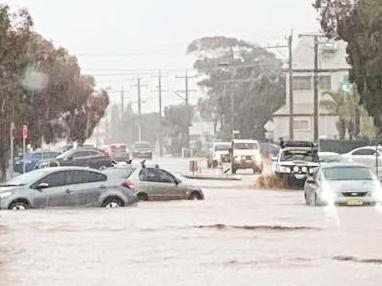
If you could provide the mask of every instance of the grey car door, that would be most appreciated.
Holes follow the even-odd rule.
[[[67,171],[67,185],[70,192],[70,199],[72,203],[72,206],[98,206],[100,197],[102,191],[106,190],[105,183],[107,179],[106,175],[91,171],[85,170],[73,170],[71,171]]]
[[[53,173],[52,173],[39,180],[34,184],[33,183],[32,188],[41,193],[40,195],[35,197],[40,201],[33,203],[40,207],[53,207],[66,206],[70,205],[68,194],[65,187],[66,181],[66,175],[65,171],[58,171]],[[37,190],[37,186],[43,183],[48,184],[48,187],[40,190]]]
[[[157,197],[162,200],[180,199],[182,196],[181,190],[175,182],[173,176],[166,171],[158,168],[147,168],[148,174],[147,179],[152,185],[153,192],[155,192]]]

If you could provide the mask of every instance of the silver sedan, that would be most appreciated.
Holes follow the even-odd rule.
[[[307,179],[304,190],[305,200],[308,205],[314,205],[318,206],[327,205],[346,205],[351,206],[374,205],[381,202],[381,192],[380,183],[374,173],[367,167],[363,165],[343,162],[345,163],[333,163],[322,166],[314,176]]]
[[[36,170],[17,177],[0,186],[0,209],[24,210],[30,208],[61,207],[118,207],[131,205],[138,201],[135,190],[120,185],[105,174],[98,171],[87,168],[77,167],[56,167]]]

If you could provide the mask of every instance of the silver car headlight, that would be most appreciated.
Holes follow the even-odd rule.
[[[294,166],[293,169],[294,172],[298,172],[299,171],[299,167],[298,166]]]
[[[5,193],[0,193],[0,200],[4,199],[12,195],[14,193],[10,192],[3,192]]]
[[[305,166],[304,165],[301,169],[303,173],[307,173],[308,172],[308,168]]]

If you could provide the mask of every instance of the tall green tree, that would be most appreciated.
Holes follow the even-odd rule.
[[[219,134],[226,139],[231,138],[231,129],[239,129],[243,137],[254,137],[260,139],[264,138],[264,126],[267,121],[271,120],[273,112],[280,108],[284,102],[285,96],[284,76],[282,72],[282,62],[275,55],[256,45],[242,40],[222,36],[208,37],[195,40],[188,46],[187,53],[196,56],[194,67],[203,79],[198,83],[208,96],[204,100],[204,107],[208,106],[211,117],[219,128]]]
[[[350,75],[350,80],[356,84],[360,96],[360,103],[364,105],[369,113],[374,119],[378,134],[382,134],[382,35],[382,1],[378,0],[364,0],[360,1],[350,0],[316,0],[313,5],[318,11],[321,18],[321,25],[324,31],[328,36],[343,40],[347,42],[348,61],[352,68]]]

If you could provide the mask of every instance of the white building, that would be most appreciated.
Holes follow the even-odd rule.
[[[294,140],[314,140],[314,119],[313,115],[314,109],[314,83],[313,72],[301,73],[296,72],[293,77],[294,103]],[[319,69],[345,69],[350,67],[346,61],[346,43],[340,41],[336,42],[320,42],[319,49]],[[278,141],[281,137],[285,139],[289,139],[289,74],[286,79],[286,105],[283,106],[273,114],[273,122],[267,124],[274,141]],[[293,69],[299,69],[312,70],[314,67],[314,40],[311,36],[304,38],[300,38],[294,53]],[[336,92],[340,90],[342,82],[348,78],[348,71],[344,70],[342,71],[333,71],[325,73],[319,73],[319,100],[322,100],[324,91],[331,91]],[[336,125],[339,117],[335,114],[331,114],[326,110],[320,107],[319,118],[319,134],[320,138],[334,139],[338,138],[338,131]]]

